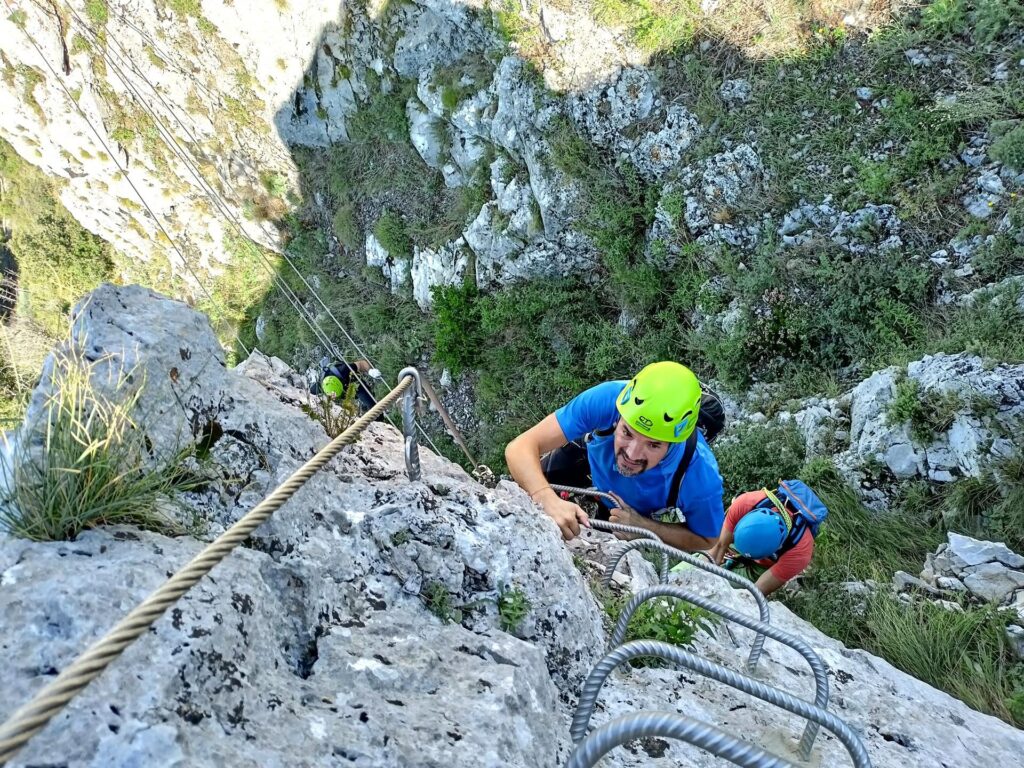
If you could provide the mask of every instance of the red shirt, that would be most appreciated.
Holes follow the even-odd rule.
[[[760,565],[768,568],[775,577],[782,581],[788,581],[802,572],[809,564],[812,558],[814,547],[814,536],[808,528],[797,542],[795,546],[780,557],[778,561],[773,563],[772,559],[763,559],[755,561]],[[759,503],[768,497],[763,491],[755,491],[742,494],[735,498],[727,511],[723,528],[732,533],[739,521]],[[783,511],[792,523],[793,514],[788,509]]]

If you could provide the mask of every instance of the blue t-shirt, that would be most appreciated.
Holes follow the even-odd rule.
[[[647,517],[671,504],[672,500],[668,498],[673,477],[685,452],[685,443],[673,443],[664,459],[655,466],[635,476],[627,477],[619,473],[614,453],[614,433],[605,437],[595,437],[587,443],[588,458],[594,485],[598,490],[615,493],[637,512]],[[702,434],[698,434],[697,445],[680,487],[678,506],[689,529],[695,534],[706,537],[715,537],[719,535],[724,517],[723,484],[716,460]],[[567,440],[574,441],[595,430],[607,430],[615,425],[619,418],[615,402],[627,381],[608,381],[586,390],[554,413]]]

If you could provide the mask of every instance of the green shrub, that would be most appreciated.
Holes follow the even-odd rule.
[[[462,618],[462,611],[453,605],[451,596],[446,586],[441,582],[434,581],[426,584],[424,590],[421,594],[428,610],[440,619],[444,623],[459,623]]]
[[[886,416],[887,422],[894,425],[909,422],[911,435],[918,443],[927,444],[949,429],[958,413],[969,409],[969,404],[958,392],[922,392],[918,381],[908,378],[902,378],[897,383],[895,396],[888,409]]]
[[[1008,31],[1021,28],[1020,18],[1024,18],[1024,4],[1019,0],[975,0],[975,9],[971,16],[971,20],[973,36],[977,42],[984,44],[991,43]]]
[[[713,615],[684,601],[660,597],[643,602],[631,616],[624,640],[626,642],[637,640],[654,640],[685,648],[690,646],[699,631],[712,632],[714,627]],[[605,610],[612,622],[617,622],[632,595],[613,597],[605,595],[603,601]],[[642,657],[631,661],[631,667],[660,667],[669,664],[655,657]]]
[[[333,229],[340,242],[350,251],[357,251],[362,248],[363,244],[361,231],[357,217],[356,206],[347,198],[340,201],[332,219]]]
[[[1000,135],[993,141],[988,154],[996,160],[1019,172],[1024,170],[1024,122]]]
[[[434,318],[435,359],[441,364],[452,369],[456,374],[467,368],[472,368],[480,361],[485,338],[482,329],[479,303],[479,293],[475,284],[468,283],[452,286],[436,285],[432,290]]]
[[[1022,286],[1010,284],[984,290],[970,305],[958,308],[943,314],[935,314],[932,326],[932,340],[929,345],[931,351],[940,351],[952,354],[967,352],[1002,362],[1024,362],[1024,336],[1019,330],[1024,324],[1024,311],[1018,303],[1022,294]]]
[[[774,423],[760,424],[745,424],[727,430],[715,445],[715,453],[725,485],[726,500],[741,493],[766,487],[775,488],[780,480],[797,477],[804,463],[805,448],[803,439],[794,424],[781,425]]]
[[[73,540],[84,530],[101,525],[130,524],[168,534],[183,534],[184,528],[163,510],[176,490],[185,490],[197,483],[182,479],[187,452],[152,460],[149,440],[134,424],[133,415],[144,385],[130,383],[138,377],[136,371],[118,371],[110,395],[95,388],[91,380],[98,367],[110,364],[107,358],[88,363],[82,350],[73,349],[55,359],[53,390],[37,421],[22,429],[14,456],[2,468],[13,480],[0,505],[0,525],[17,536],[34,540]]]
[[[413,252],[412,243],[407,231],[405,223],[399,214],[387,209],[376,222],[373,229],[374,235],[378,241],[391,256],[398,258],[411,258]]]
[[[88,19],[94,24],[98,26],[102,26],[106,24],[109,14],[106,0],[87,0],[85,6],[85,13]]]
[[[966,22],[967,15],[964,0],[937,0],[924,7],[921,12],[922,25],[931,33],[941,35],[951,34],[960,31]]]

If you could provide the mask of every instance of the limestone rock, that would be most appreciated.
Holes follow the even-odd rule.
[[[415,247],[410,271],[414,298],[421,308],[428,309],[432,303],[431,289],[437,285],[456,285],[462,281],[468,262],[468,255],[465,250],[466,242],[462,237],[436,250]]]
[[[365,249],[367,266],[380,268],[384,277],[390,282],[391,291],[396,294],[405,282],[409,275],[409,266],[407,260],[393,258],[391,255],[377,239],[373,233],[369,232],[366,237]]]

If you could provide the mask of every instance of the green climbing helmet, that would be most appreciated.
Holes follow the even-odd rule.
[[[322,393],[338,398],[343,398],[345,391],[345,386],[339,377],[333,375],[329,375],[324,378],[321,385]]]
[[[664,361],[648,365],[626,384],[617,400],[617,408],[620,415],[634,430],[654,440],[674,443],[685,442],[696,428],[702,394],[699,381],[691,370],[676,362]]]

